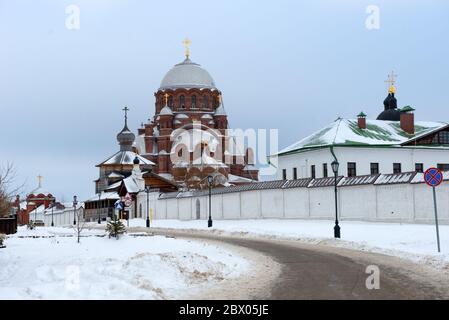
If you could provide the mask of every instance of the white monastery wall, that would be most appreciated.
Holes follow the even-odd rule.
[[[232,192],[214,193],[212,197],[212,219],[266,219],[271,218],[304,219],[325,219],[334,220],[335,214],[334,187],[329,185],[309,187],[290,187],[271,189],[248,190]],[[397,183],[384,183],[383,179],[378,179],[379,183],[342,186],[338,186],[338,197],[339,219],[380,222],[425,223],[434,223],[434,215],[432,189],[423,183],[417,183],[413,181],[413,174],[408,173],[409,181]],[[175,194],[170,198],[166,199],[162,197],[155,201],[156,212],[154,218],[159,219],[208,219],[209,198],[207,192],[200,195],[185,197]],[[445,180],[437,189],[437,198],[440,223],[449,223],[449,180]],[[198,200],[200,215],[196,214]]]

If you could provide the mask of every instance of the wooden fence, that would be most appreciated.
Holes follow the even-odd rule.
[[[11,218],[0,218],[0,233],[7,234],[15,234],[17,231],[17,218],[15,217]]]

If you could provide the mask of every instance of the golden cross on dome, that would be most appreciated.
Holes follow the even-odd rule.
[[[42,185],[43,176],[39,174],[37,177],[38,181],[38,184],[39,188],[43,186]]]
[[[395,71],[392,71],[391,74],[388,75],[388,79],[384,82],[389,84],[389,93],[395,93],[395,89],[394,85],[396,81],[397,76],[398,75],[393,72]]]
[[[183,43],[185,47],[185,54],[187,59],[188,59],[190,55],[190,51],[189,47],[192,42],[191,41],[191,40],[186,37],[186,38],[183,42]]]

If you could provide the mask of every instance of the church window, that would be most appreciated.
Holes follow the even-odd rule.
[[[293,179],[296,180],[297,178],[297,168],[295,168],[297,167],[293,168]]]
[[[184,109],[185,107],[185,97],[186,96],[182,95],[180,97],[180,105],[179,103],[180,109]]]
[[[169,96],[168,101],[168,105],[171,109],[173,106],[173,97],[171,96]]]
[[[396,174],[401,173],[402,171],[401,167],[401,163],[393,163],[393,173]]]
[[[371,175],[375,175],[379,174],[379,163],[370,163],[370,171]]]
[[[316,178],[316,174],[315,165],[311,165],[311,178],[314,179]]]
[[[328,177],[328,168],[327,163],[323,163],[323,177],[326,178]]]
[[[356,163],[354,162],[348,162],[347,165],[347,175],[348,177],[352,177],[357,175],[356,170]]]
[[[282,180],[286,180],[287,178],[287,173],[286,169],[283,169],[282,172]]]
[[[415,163],[415,172],[422,173],[424,172],[424,168],[423,163]]]
[[[207,109],[209,107],[208,105],[209,103],[208,96],[204,96],[203,99],[202,107],[203,109]]]
[[[442,171],[449,171],[449,164],[437,164],[437,168]]]
[[[196,95],[193,95],[191,98],[191,107],[192,109],[196,109]]]

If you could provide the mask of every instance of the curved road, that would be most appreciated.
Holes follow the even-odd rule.
[[[300,299],[444,299],[449,297],[449,291],[448,286],[442,287],[438,285],[442,281],[437,279],[438,274],[430,275],[424,272],[420,266],[396,258],[383,255],[330,247],[320,248],[316,245],[305,245],[294,241],[264,240],[214,235],[206,232],[179,231],[175,230],[153,229],[152,233],[156,235],[162,235],[196,240],[217,241],[231,245],[250,249],[270,257],[281,265],[281,271],[279,277],[275,280],[268,297],[255,297],[253,298],[278,300],[283,299],[293,300]],[[380,290],[367,290],[365,283],[368,276],[365,272],[368,265],[377,265],[380,270]]]

